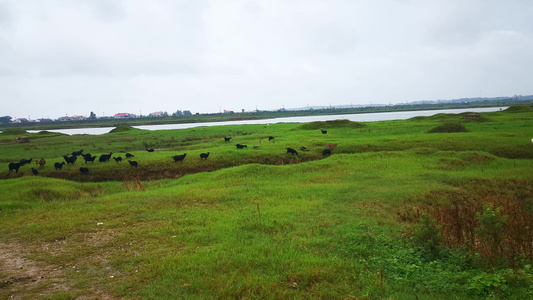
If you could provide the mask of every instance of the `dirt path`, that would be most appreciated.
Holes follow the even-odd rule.
[[[31,249],[26,245],[13,243],[0,242],[0,299],[36,299],[59,294],[63,294],[78,299],[117,299],[95,286],[85,290],[80,290],[67,282],[66,275],[73,268],[77,266],[64,266],[45,263],[30,259],[34,251],[59,255],[67,248],[63,241],[57,241],[54,243],[39,246]],[[92,235],[90,239],[95,238]]]
[[[65,283],[62,267],[53,265],[42,264],[27,258],[30,253],[28,249],[13,243],[9,244],[0,242],[0,298],[4,297],[11,299],[26,299],[35,298],[36,295],[46,296],[55,294],[59,292],[66,292],[68,289]]]

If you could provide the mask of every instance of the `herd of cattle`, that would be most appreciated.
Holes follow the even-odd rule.
[[[71,155],[63,155],[65,162],[55,162],[54,167],[56,171],[62,170],[62,168],[65,164],[70,165],[71,163],[73,166],[78,159],[78,157],[82,157],[86,163],[90,162],[92,163],[96,160],[97,156],[94,156],[89,153],[83,154],[84,149],[72,152]],[[30,163],[34,160],[31,157],[29,160],[25,159],[22,159],[18,162],[13,162],[9,163],[9,172],[15,171],[17,174],[20,168],[20,167]],[[101,162],[108,162],[111,158],[118,163],[123,160],[121,156],[112,157],[113,153],[111,152],[108,154],[103,154],[99,156],[98,161]],[[327,156],[331,154],[331,150],[337,146],[337,144],[327,144],[327,148],[322,151],[322,156]],[[134,155],[130,153],[126,153],[125,156],[129,163],[133,167],[138,167],[138,162],[130,159],[134,157]],[[171,157],[175,162],[183,162],[188,153],[186,153],[179,155],[175,155]],[[298,155],[297,149],[289,148],[285,148],[287,154]],[[80,167],[79,170],[82,175],[88,175],[90,170],[86,167]],[[42,158],[36,161],[34,162],[42,167],[46,164],[46,159]],[[205,161],[209,157],[210,152],[200,154],[200,159]],[[247,148],[247,145],[241,144],[235,144],[236,149],[242,149]],[[38,170],[32,167],[31,170],[33,175],[38,175]],[[224,137],[224,142],[229,142],[232,137]],[[151,153],[156,150],[148,147],[146,151]],[[308,148],[301,146],[300,151],[308,151]],[[273,141],[274,137],[269,135],[269,141]],[[324,130],[321,130],[324,135],[328,132]],[[254,148],[259,148],[255,144]]]

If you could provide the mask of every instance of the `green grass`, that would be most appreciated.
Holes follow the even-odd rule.
[[[446,205],[456,197],[475,197],[482,189],[485,195],[510,195],[527,203],[533,202],[533,147],[531,143],[532,110],[523,109],[481,115],[490,121],[466,123],[470,133],[426,133],[456,115],[359,124],[339,122],[338,126],[287,124],[204,127],[192,129],[158,131],[126,130],[99,136],[28,135],[31,143],[17,144],[8,135],[0,137],[0,157],[6,167],[0,182],[0,244],[22,249],[21,255],[43,267],[52,266],[61,271],[55,276],[65,280],[64,289],[50,289],[50,278],[42,279],[43,284],[30,291],[13,283],[0,290],[0,297],[15,295],[28,298],[42,293],[52,299],[72,299],[78,297],[103,297],[137,299],[213,298],[378,299],[483,299],[488,298],[525,299],[533,296],[531,261],[525,261],[518,267],[486,266],[468,252],[444,245],[437,258],[429,260],[411,240],[420,207]],[[140,166],[134,169],[127,162],[89,163],[90,176],[82,176],[78,170],[83,161],[59,171],[53,170],[53,162],[62,160],[61,155],[81,149],[94,155],[112,152],[116,154],[133,153]],[[31,176],[30,166],[22,166],[18,175],[7,173],[7,163],[24,158],[45,158],[48,163],[39,170],[39,176]],[[329,142],[338,144],[330,157],[322,158],[321,152]],[[302,145],[310,150],[295,156],[286,153],[286,146],[299,150]],[[174,163],[170,156],[188,153],[183,163]],[[10,274],[0,263],[0,279],[8,279]],[[201,152],[212,152],[207,161],[200,161]],[[236,150],[235,143],[247,144],[249,149]],[[231,143],[224,142],[223,136],[232,136]],[[329,134],[323,134],[316,128],[327,128]],[[145,152],[146,147],[157,149],[152,153]]]

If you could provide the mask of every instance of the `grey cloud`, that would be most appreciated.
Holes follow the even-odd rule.
[[[533,45],[533,10],[528,1],[473,0],[469,1],[449,0],[324,1],[320,0],[298,1],[275,0],[271,1],[161,1],[119,0],[75,1],[52,0],[44,2],[8,1],[0,3],[0,87],[4,98],[25,103],[30,109],[37,100],[46,101],[52,108],[47,114],[54,116],[54,107],[89,100],[95,107],[70,105],[68,113],[81,114],[104,107],[106,115],[117,111],[144,112],[183,109],[206,112],[222,109],[271,109],[312,105],[382,102],[400,102],[430,99],[478,96],[483,89],[483,95],[527,93],[533,60],[529,50]],[[3,105],[6,115],[17,108]]]
[[[0,27],[9,27],[11,23],[11,14],[8,7],[5,3],[0,3]]]
[[[98,18],[99,19],[106,22],[115,22],[124,18],[126,14],[122,5],[121,6],[121,1],[96,0],[95,0],[89,1],[83,1],[82,3],[89,6],[93,11]]]

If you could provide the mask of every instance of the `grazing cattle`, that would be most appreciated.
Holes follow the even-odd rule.
[[[88,175],[89,173],[89,169],[85,167],[80,167],[80,171],[82,175]]]
[[[64,155],[63,157],[65,160],[68,166],[68,164],[74,164],[76,162],[77,158],[77,156],[73,156],[69,157],[68,155]]]
[[[28,164],[32,162],[32,158],[28,159],[30,160],[22,159],[18,162],[22,165],[20,166],[22,166],[26,164]]]
[[[235,145],[237,149],[240,149],[247,148],[247,145],[235,144],[237,145]]]
[[[66,162],[60,162],[62,163],[57,162],[54,164],[55,170],[61,170],[63,166],[65,163]]]
[[[275,139],[273,136],[269,136],[269,141],[271,141]]]
[[[77,151],[70,153],[74,156],[77,156],[82,155],[83,149],[79,150],[81,151]]]
[[[83,156],[85,160],[86,159],[92,157],[90,153],[85,153],[87,154],[81,154],[82,158]]]
[[[39,164],[41,168],[42,167],[46,164],[46,162],[44,158],[43,158],[39,159],[41,160],[36,161],[36,164]]]
[[[118,156],[120,157],[113,157],[114,160],[118,163],[122,161],[122,157]]]
[[[14,169],[17,174],[20,167],[22,165],[19,161],[19,163],[10,163],[9,166],[9,172],[13,171]]]
[[[149,150],[147,147],[146,151],[151,153],[152,152],[156,151],[155,150],[151,148]]]
[[[332,151],[331,153],[331,149],[324,149],[322,152],[322,156],[326,156],[331,155]]]
[[[298,155],[298,152],[295,150],[291,148],[286,148],[288,154],[289,153],[294,155]]]
[[[336,144],[327,144],[327,148],[330,149],[332,149],[336,147],[338,145]]]
[[[325,130],[321,130],[322,134],[327,134],[327,131]]]
[[[134,155],[130,153],[127,153],[125,154],[126,158],[130,158],[134,157]]]
[[[224,137],[225,142],[229,142],[231,139],[231,137]]]
[[[97,156],[84,156],[85,162],[85,163],[89,162],[93,163]]]
[[[174,160],[174,162],[180,161],[181,162],[183,161],[187,154],[185,153],[182,155],[176,155],[172,157]]]
[[[111,151],[109,154],[104,154],[99,157],[99,162],[108,162],[110,160],[112,153]]]
[[[137,161],[134,161],[128,160],[129,164],[134,167],[138,167],[138,165]]]
[[[206,153],[201,153],[200,156],[201,160],[203,159],[207,160],[208,156],[209,158],[210,152]]]
[[[306,147],[302,146],[301,148],[300,146],[301,151],[309,151]]]
[[[32,167],[31,170],[34,176],[37,176],[38,175],[38,171]]]

